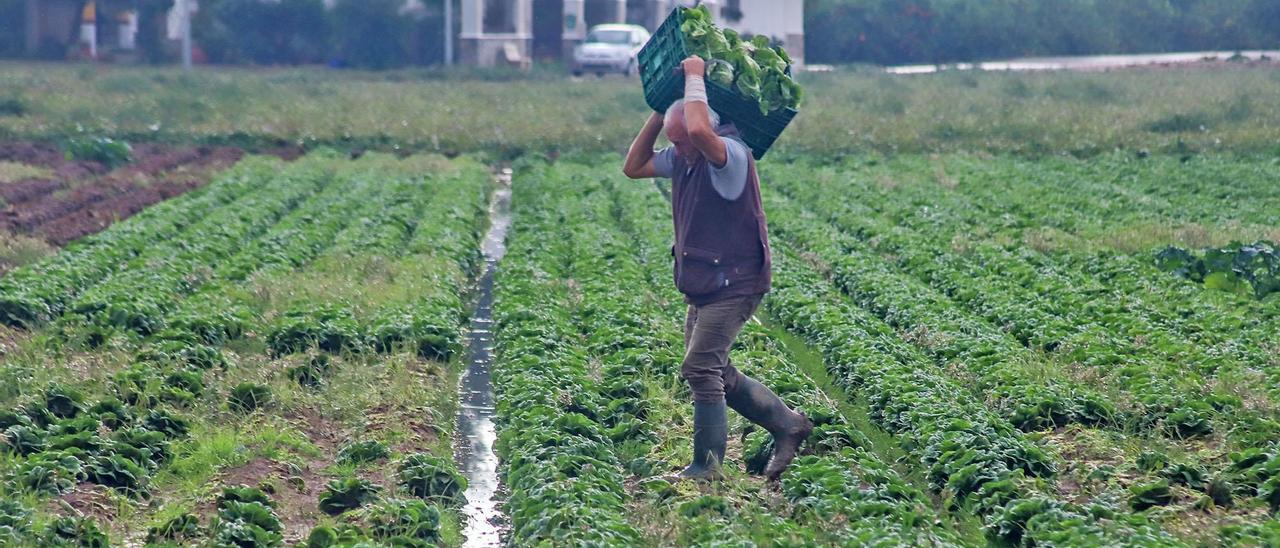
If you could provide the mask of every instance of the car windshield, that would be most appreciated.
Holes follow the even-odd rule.
[[[586,43],[626,44],[629,43],[631,32],[624,30],[592,30],[586,38]]]

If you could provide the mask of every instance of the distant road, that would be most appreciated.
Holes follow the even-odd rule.
[[[1112,55],[1063,57],[1034,57],[992,62],[947,64],[941,65],[915,65],[888,67],[884,70],[892,74],[925,74],[947,69],[997,71],[1026,71],[1067,70],[1090,71],[1153,65],[1191,64],[1206,61],[1224,61],[1238,54],[1250,60],[1280,60],[1280,50],[1268,51],[1216,51],[1152,54]]]

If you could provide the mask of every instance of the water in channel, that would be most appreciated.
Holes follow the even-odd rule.
[[[492,314],[494,275],[498,262],[505,252],[505,237],[510,224],[511,170],[507,167],[499,173],[499,186],[494,195],[490,210],[490,228],[482,244],[485,268],[477,288],[478,297],[467,337],[468,368],[460,380],[457,457],[468,483],[465,495],[467,502],[462,511],[467,521],[464,527],[465,547],[484,547],[501,546],[505,520],[498,506],[498,460],[493,447],[496,437],[494,421],[494,394],[491,382],[492,351],[493,347]]]

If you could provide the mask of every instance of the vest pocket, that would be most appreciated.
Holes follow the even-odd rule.
[[[700,295],[712,293],[726,287],[730,282],[727,278],[722,265],[723,260],[720,254],[711,251],[685,245],[682,249],[677,250],[675,278],[675,283],[678,290],[687,295]]]

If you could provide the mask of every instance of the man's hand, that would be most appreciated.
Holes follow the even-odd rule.
[[[692,55],[684,60],[681,65],[685,76],[692,75],[703,76],[705,73],[706,63],[702,58],[696,55]]]

